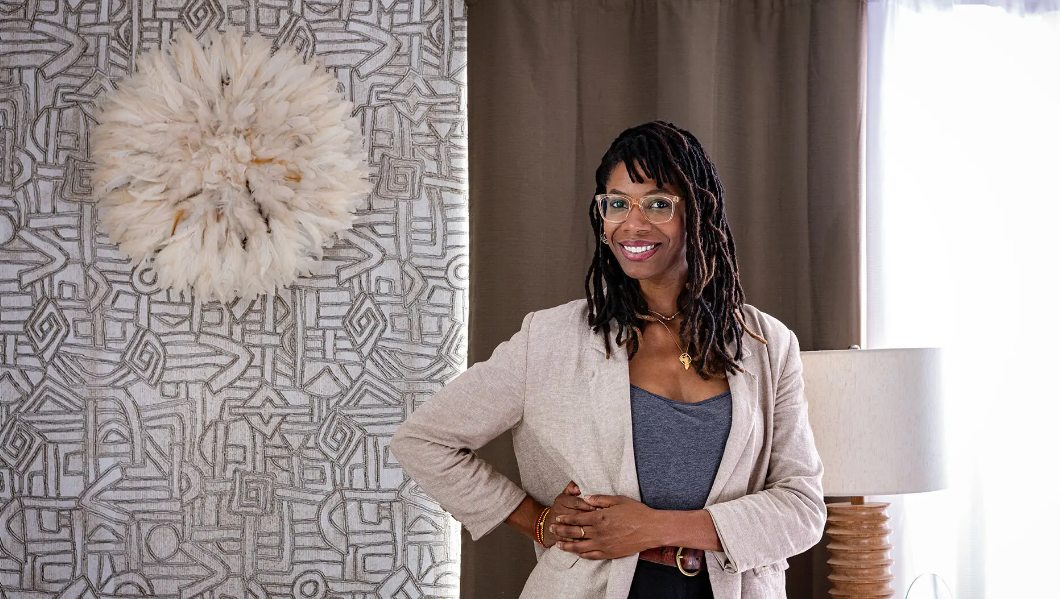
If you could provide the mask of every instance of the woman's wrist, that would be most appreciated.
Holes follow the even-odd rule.
[[[699,510],[679,511],[658,510],[655,517],[656,524],[652,528],[657,532],[657,537],[652,540],[659,546],[675,546],[706,550],[721,550],[720,542],[710,513],[704,509]]]
[[[523,534],[536,541],[537,535],[536,527],[539,516],[546,507],[528,495],[508,517],[504,522]]]
[[[652,509],[651,525],[648,529],[652,537],[648,539],[649,548],[668,546],[670,539],[675,537],[675,529],[679,524],[673,516],[676,512],[666,510]]]

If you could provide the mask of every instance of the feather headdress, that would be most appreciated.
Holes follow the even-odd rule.
[[[138,59],[138,69],[104,99],[92,134],[93,190],[99,202],[101,224],[121,250],[136,261],[151,261],[160,288],[191,289],[203,301],[274,292],[293,283],[299,275],[309,273],[338,233],[350,227],[356,210],[364,206],[369,191],[367,155],[353,105],[337,90],[337,81],[315,59],[305,63],[295,49],[284,45],[273,52],[269,42],[258,34],[244,40],[240,31],[210,32],[201,43],[183,29],[166,48],[153,50]]]

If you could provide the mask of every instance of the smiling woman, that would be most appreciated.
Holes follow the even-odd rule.
[[[732,237],[724,215],[723,190],[715,167],[693,134],[658,120],[626,130],[611,144],[596,173],[596,194],[589,204],[590,223],[599,241],[586,281],[586,299],[526,315],[518,333],[445,387],[408,418],[393,439],[391,448],[407,472],[478,539],[504,522],[535,540],[539,561],[521,593],[521,598],[762,598],[784,596],[786,559],[811,547],[822,537],[825,511],[821,485],[823,470],[808,422],[797,337],[780,321],[744,302]],[[520,488],[473,453],[510,428],[524,488]]]

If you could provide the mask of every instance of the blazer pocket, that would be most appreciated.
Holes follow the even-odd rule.
[[[580,558],[577,554],[561,550],[555,544],[544,551],[539,560],[539,563],[552,568],[563,570],[571,568]]]

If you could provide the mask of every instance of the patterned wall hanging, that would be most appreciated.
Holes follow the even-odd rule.
[[[364,206],[370,190],[368,160],[353,104],[339,92],[336,78],[314,58],[306,61],[295,47],[286,43],[274,51],[270,42],[260,35],[245,36],[235,28],[225,34],[210,30],[201,42],[185,30],[177,31],[172,42],[138,58],[138,69],[105,98],[92,136],[93,190],[100,203],[100,223],[123,252],[138,262],[152,264],[159,288],[190,289],[203,301],[273,293],[312,271],[338,233],[350,228],[356,210]]]
[[[400,469],[389,449],[390,438],[407,416],[464,368],[468,317],[468,249],[467,10],[462,0],[177,0],[0,2],[0,599],[147,597],[163,599],[455,599],[460,596],[460,527]],[[367,205],[325,254],[316,272],[275,293],[219,302],[157,286],[157,271],[119,251],[103,232],[90,185],[93,114],[101,98],[143,66],[144,52],[166,45],[182,28],[201,38],[216,29],[262,35],[276,47],[293,44],[304,58],[315,57],[337,81],[363,128],[373,187]]]

